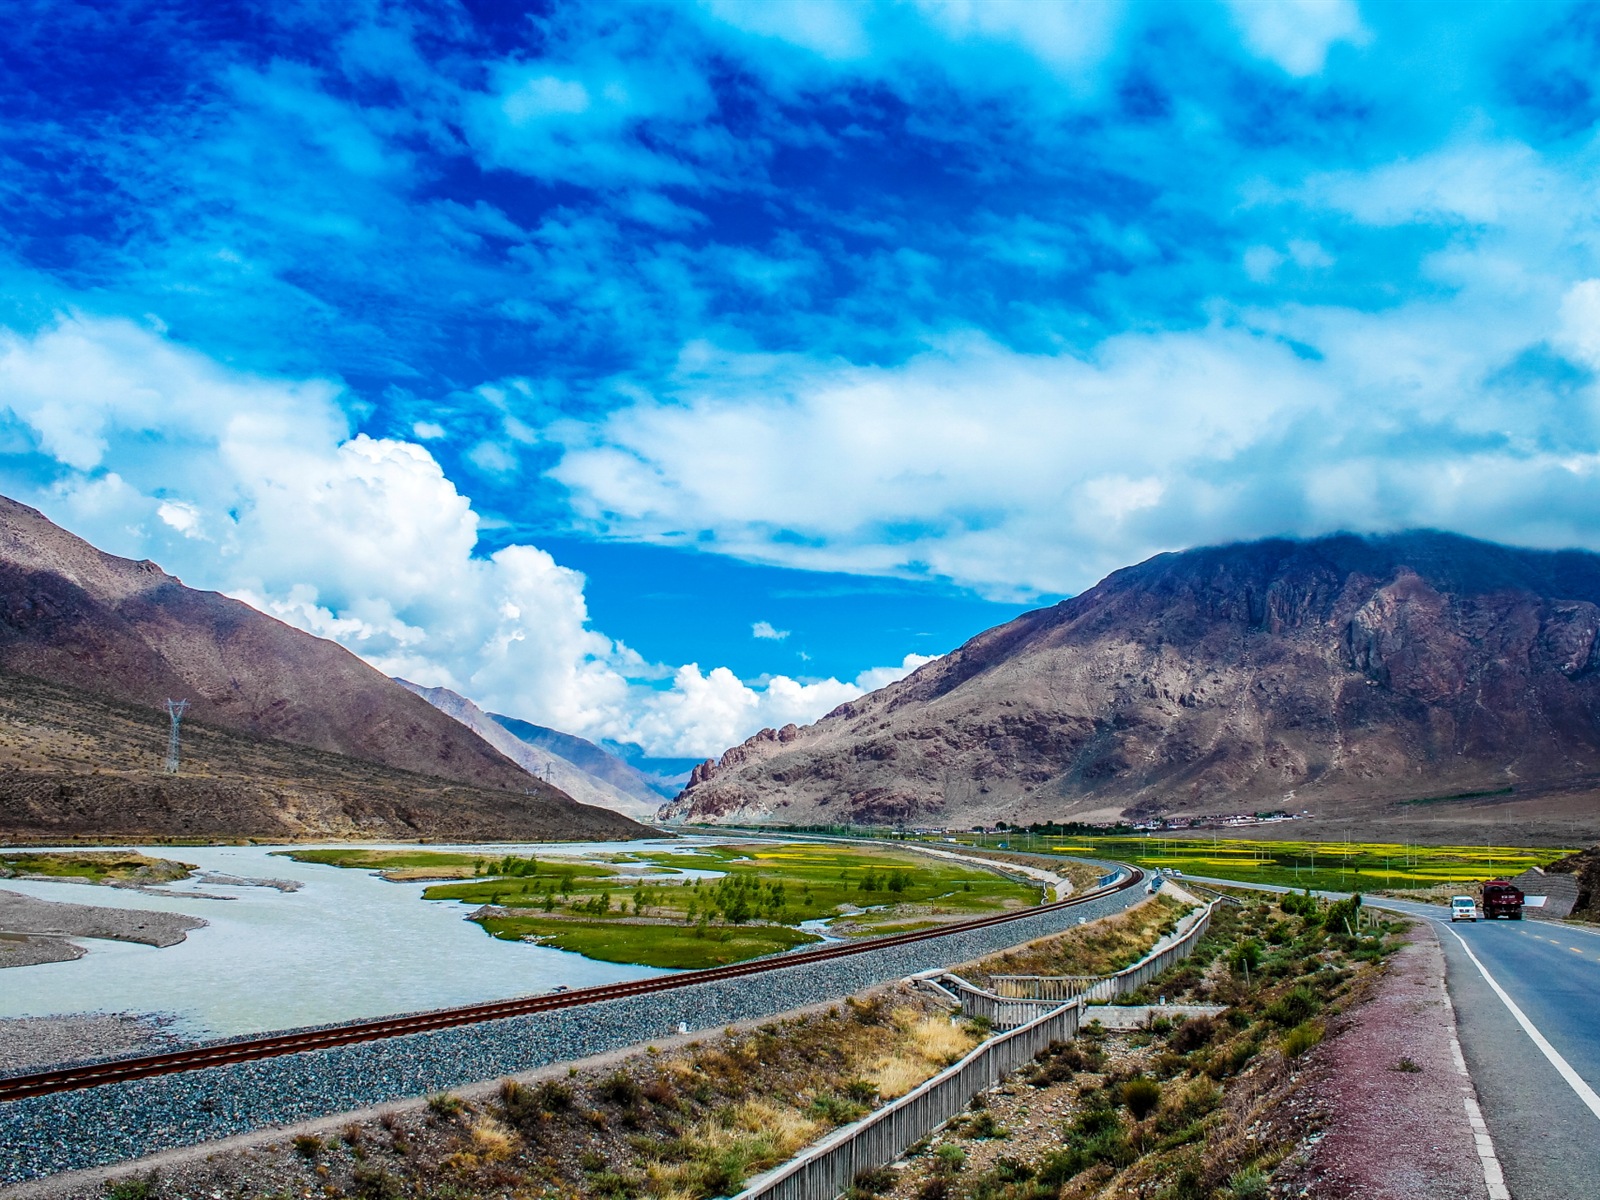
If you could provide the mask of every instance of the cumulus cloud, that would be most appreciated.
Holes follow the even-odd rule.
[[[230,371],[131,322],[74,315],[34,332],[0,334],[0,419],[26,436],[29,452],[10,456],[0,476],[8,493],[39,506],[65,526],[112,552],[156,559],[194,585],[224,590],[287,622],[340,642],[386,673],[455,689],[488,706],[580,734],[637,743],[651,754],[710,756],[769,722],[810,721],[869,685],[832,679],[803,683],[781,675],[747,684],[724,667],[658,667],[590,626],[582,577],[533,545],[514,544],[481,554],[479,515],[422,444],[350,432],[333,382],[281,380]],[[862,676],[888,678],[905,666]]]
[[[1372,36],[1363,23],[1355,0],[1228,0],[1228,6],[1247,46],[1259,56],[1275,63],[1291,76],[1310,76],[1322,71],[1329,49],[1339,41],[1358,46],[1367,45]]]
[[[1089,354],[1020,352],[969,333],[896,365],[866,366],[794,356],[773,360],[697,348],[671,386],[589,423],[559,430],[567,452],[554,471],[588,520],[611,533],[670,542],[678,529],[750,559],[812,568],[946,577],[1002,597],[1074,592],[1143,554],[1230,538],[1435,525],[1532,546],[1600,545],[1600,394],[1587,370],[1600,365],[1600,283],[1565,284],[1540,257],[1541,239],[1561,240],[1530,223],[1441,258],[1457,288],[1452,296],[1373,312],[1333,306],[1221,311],[1209,327],[1183,332],[1133,332],[1105,339]],[[1319,247],[1308,243],[1277,262],[1319,266]],[[1513,244],[1524,266],[1510,276],[1506,259]]]
[[[787,630],[778,630],[769,622],[763,620],[755,622],[752,626],[752,635],[755,639],[780,641],[787,638],[791,632]]]

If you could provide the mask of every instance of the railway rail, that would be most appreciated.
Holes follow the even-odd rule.
[[[1146,874],[1137,867],[1126,866],[1127,875],[1113,883],[1061,901],[924,930],[869,939],[741,963],[637,980],[391,1017],[204,1045],[167,1053],[124,1058],[0,1078],[0,1102],[218,1066],[400,1036],[619,999],[825,961],[1005,923],[1076,906],[1142,885]]]

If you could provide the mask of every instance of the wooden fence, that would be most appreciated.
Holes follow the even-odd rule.
[[[1051,1043],[1071,1040],[1078,1028],[1082,1004],[1074,1002],[1058,1006],[1008,1032],[987,1040],[961,1061],[855,1124],[839,1129],[792,1161],[752,1181],[735,1200],[834,1200],[863,1170],[892,1162],[909,1147],[964,1110],[978,1094],[1046,1049]]]

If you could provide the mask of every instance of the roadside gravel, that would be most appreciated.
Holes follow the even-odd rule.
[[[1444,984],[1445,964],[1436,933],[1429,922],[1415,922],[1409,932],[1410,944],[1396,952],[1369,1000],[1342,1018],[1347,1027],[1333,1040],[1303,1100],[1326,1135],[1307,1149],[1298,1178],[1299,1194],[1325,1200],[1482,1200],[1487,1196],[1484,1171],[1463,1099],[1474,1094],[1453,1047],[1455,1022]]]
[[[706,1029],[798,1009],[948,964],[962,962],[1120,911],[1144,896],[1139,888],[1076,907],[830,961],[636,997],[367,1043],[0,1104],[0,1185],[127,1159],[154,1152],[412,1097],[623,1048],[688,1030]]]

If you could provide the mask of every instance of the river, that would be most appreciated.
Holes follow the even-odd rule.
[[[180,1035],[196,1038],[236,1035],[436,1008],[669,973],[655,968],[599,962],[548,947],[496,940],[468,921],[469,905],[420,900],[425,883],[392,883],[368,871],[301,863],[270,853],[288,847],[148,847],[142,853],[197,864],[202,871],[254,879],[270,878],[300,881],[299,891],[186,881],[158,893],[39,880],[0,879],[0,888],[73,903],[184,913],[209,921],[180,944],[163,949],[99,939],[72,939],[89,952],[79,960],[0,970],[0,1018],[99,1011],[168,1015]],[[513,852],[565,857],[654,849],[684,851],[698,838],[655,842],[505,845],[480,848],[487,857]],[[189,892],[231,897],[210,900]]]

